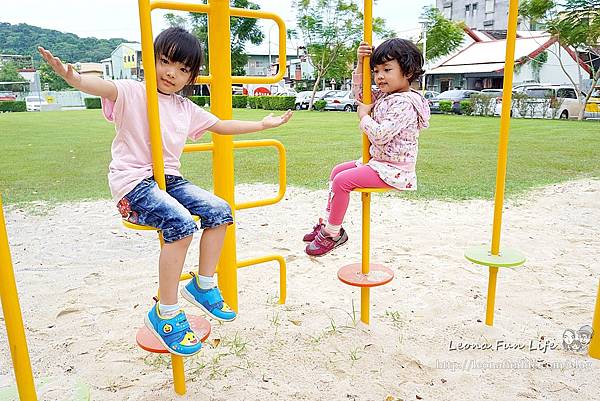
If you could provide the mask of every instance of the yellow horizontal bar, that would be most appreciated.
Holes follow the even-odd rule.
[[[235,210],[239,210],[262,206],[274,204],[280,201],[285,196],[286,182],[286,154],[285,149],[282,143],[276,140],[266,139],[268,140],[258,140],[236,141],[233,142],[233,148],[243,148],[262,147],[273,146],[277,148],[279,155],[279,186],[278,195],[275,197],[262,200],[252,201],[240,203],[235,205]]]
[[[283,19],[278,15],[274,13],[255,10],[236,8],[231,8],[230,10],[231,16],[261,19],[269,19],[274,21],[278,25],[279,41],[279,70],[276,76],[268,77],[246,76],[232,76],[232,83],[248,84],[267,83],[276,83],[282,80],[285,74],[286,64],[286,28]]]
[[[237,262],[237,268],[241,268],[250,266],[271,261],[278,261],[280,268],[280,296],[279,303],[284,305],[286,298],[286,265],[285,260],[282,256],[278,255],[269,255],[267,256],[249,259]]]
[[[206,151],[213,150],[214,148],[214,144],[215,143],[211,142],[210,143],[190,144],[185,144],[183,152],[185,153],[201,151]]]
[[[198,4],[182,2],[174,1],[150,1],[150,10],[159,9],[165,9],[185,11],[201,13],[208,13],[210,10],[210,5],[204,4]]]
[[[206,76],[198,76],[195,81],[196,84],[210,84],[212,81],[212,75],[210,74]]]

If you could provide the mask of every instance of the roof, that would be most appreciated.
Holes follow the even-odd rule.
[[[427,72],[429,74],[452,73],[496,72],[500,72],[504,69],[506,45],[506,39],[477,42],[473,43],[458,53]],[[542,51],[556,41],[549,35],[543,35],[526,38],[517,38],[515,45],[515,61],[525,57],[530,57]]]

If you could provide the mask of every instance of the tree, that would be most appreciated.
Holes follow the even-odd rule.
[[[427,22],[427,39],[425,60],[434,60],[440,57],[447,55],[460,46],[464,39],[464,23],[460,22],[456,23],[446,19],[438,9],[434,7],[424,9],[423,16]]]
[[[39,66],[40,80],[43,85],[48,83],[49,90],[56,91],[66,90],[71,88],[64,80],[64,79],[54,72],[52,68],[45,61]]]
[[[541,22],[549,33],[556,37],[559,43],[558,54],[549,49],[558,59],[562,70],[575,88],[578,99],[582,106],[578,119],[582,121],[586,104],[591,96],[593,89],[600,79],[600,68],[595,67],[594,59],[600,58],[600,0],[567,0],[560,4],[554,0],[524,0],[519,9],[519,14],[533,22]],[[591,71],[592,84],[591,89],[583,100],[580,95],[582,83],[581,74],[581,68],[578,69],[579,75],[577,85],[574,78],[569,75],[564,67],[560,54],[562,46],[575,48],[583,50],[589,54],[591,59],[588,65]]]
[[[362,38],[363,26],[363,15],[359,8],[356,0],[296,0],[295,4],[297,11],[297,25],[301,32],[306,45],[306,49],[309,56],[309,61],[316,71],[316,77],[308,107],[311,108],[313,103],[315,94],[320,81],[333,67],[339,72],[345,70],[339,65],[344,62],[349,71],[354,55],[354,50]],[[381,37],[392,36],[393,33],[385,28],[383,18],[373,18],[373,32]]]
[[[22,82],[26,81],[19,73],[15,64],[9,61],[4,64],[5,65],[0,66],[0,82]]]
[[[26,82],[26,80],[19,74],[17,66],[14,62],[10,61],[3,64],[5,65],[0,65],[0,82]],[[23,84],[12,84],[8,89],[15,92],[23,90]]]
[[[245,74],[245,70],[248,60],[248,56],[245,51],[245,46],[249,42],[255,45],[260,45],[265,38],[259,26],[257,26],[257,20],[252,18],[231,17],[230,27],[231,29],[231,69],[232,75],[240,76]],[[191,30],[199,39],[204,49],[206,65],[202,73],[208,72],[208,51],[208,19],[206,14],[202,13],[189,13],[189,18],[178,16],[170,13],[165,15],[165,19],[170,26],[180,26],[186,28],[191,25]],[[248,0],[229,0],[232,7],[256,10],[260,9],[260,6]],[[206,0],[200,2],[206,4]]]

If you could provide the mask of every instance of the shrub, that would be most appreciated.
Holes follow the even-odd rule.
[[[84,99],[84,101],[86,109],[101,109],[101,101],[100,97],[88,97]]]
[[[316,111],[323,111],[327,103],[325,100],[318,100],[314,102],[313,106]]]
[[[469,100],[462,100],[460,103],[460,112],[463,114],[468,115],[472,115],[473,113],[473,106],[471,101]]]
[[[1,102],[0,103],[0,112],[25,112],[26,110],[26,102],[24,101],[3,101]]]
[[[0,104],[0,112],[25,112],[26,110],[26,105],[25,101],[1,101]]]
[[[444,113],[448,113],[452,111],[452,101],[448,100],[440,100],[439,105],[440,111]]]
[[[235,108],[247,108],[248,102],[248,96],[246,95],[233,95],[232,98],[232,107]]]
[[[256,109],[257,107],[257,97],[253,96],[248,96],[247,100],[248,104],[248,106],[252,109]]]
[[[496,96],[483,93],[474,93],[470,95],[470,100],[472,104],[472,114],[480,116],[487,116],[494,115],[495,111],[496,101]]]
[[[199,106],[202,107],[210,103],[209,96],[189,96],[188,98],[193,102]]]

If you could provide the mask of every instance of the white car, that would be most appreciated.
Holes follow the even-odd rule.
[[[515,117],[536,118],[558,118],[562,119],[577,118],[581,109],[585,106],[577,100],[576,90],[571,86],[567,85],[540,85],[538,86],[529,86],[522,88],[516,88],[513,93],[511,116]],[[499,114],[500,101],[497,107],[497,114]],[[586,96],[582,94],[579,96]]]
[[[47,106],[48,104],[44,98],[40,96],[29,96],[25,97],[26,106],[26,110],[29,111],[40,111],[42,107],[43,106]]]
[[[352,96],[351,91],[333,91],[323,98],[327,103],[324,110],[342,110],[348,112],[352,112],[356,110],[357,106],[356,100]]]

